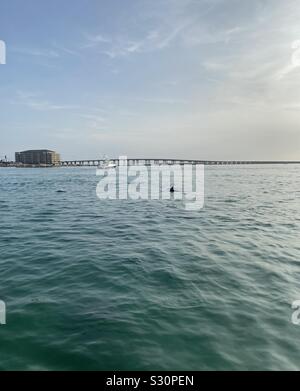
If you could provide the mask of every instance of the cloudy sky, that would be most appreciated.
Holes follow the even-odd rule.
[[[209,159],[300,159],[300,0],[48,0],[0,0],[0,39],[6,42],[8,64],[0,66],[0,157],[6,154],[13,158],[15,151],[32,148],[46,148],[58,150],[64,159],[81,158],[97,158],[106,154],[113,158],[120,154],[135,157],[175,157]]]

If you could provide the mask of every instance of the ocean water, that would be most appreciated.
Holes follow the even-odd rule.
[[[205,208],[199,211],[186,211],[178,201],[100,201],[96,196],[97,177],[94,169],[79,168],[41,169],[0,169],[0,299],[6,303],[7,325],[0,325],[0,370],[288,370],[300,370],[300,327],[291,322],[292,302],[300,299],[300,165],[265,166],[207,167],[205,171]]]

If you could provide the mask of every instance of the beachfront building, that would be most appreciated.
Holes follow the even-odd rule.
[[[54,151],[44,149],[42,150],[31,150],[20,152],[16,152],[15,155],[15,160],[17,164],[30,165],[51,166],[55,166],[59,165],[60,161],[60,155]]]

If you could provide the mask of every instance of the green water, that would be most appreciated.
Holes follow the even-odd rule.
[[[0,297],[7,305],[7,325],[0,325],[0,370],[209,370],[300,369],[300,326],[293,325],[291,303],[300,298],[300,166],[283,166],[211,167],[206,169],[205,208],[200,211],[185,211],[177,201],[100,201],[95,193],[98,180],[93,169],[0,169]]]

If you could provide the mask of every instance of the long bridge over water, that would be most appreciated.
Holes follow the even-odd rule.
[[[183,165],[187,164],[196,165],[242,165],[272,165],[289,164],[287,165],[296,164],[300,164],[300,161],[269,161],[247,160],[202,160],[180,159],[143,159],[139,158],[137,159],[127,158],[127,166],[139,165],[143,165],[147,166],[154,165]],[[106,159],[91,159],[87,160],[72,160],[60,161],[59,166],[64,167],[96,167],[106,162]],[[4,161],[0,161],[0,167],[51,167],[48,165],[21,165],[17,163],[13,162]],[[109,161],[118,166],[125,163],[123,159],[110,159]]]
[[[127,161],[128,166],[137,165],[144,165],[148,166],[153,165],[182,165],[189,164],[196,165],[194,164],[203,165],[253,165],[262,164],[266,165],[275,164],[300,164],[300,161],[257,161],[235,160],[201,160],[179,159],[136,159],[128,158]],[[64,167],[92,167],[97,166],[104,163],[106,161],[103,159],[94,159],[90,160],[75,160],[61,161],[60,165]],[[121,164],[120,163],[120,159],[110,159],[109,161],[117,165]]]

